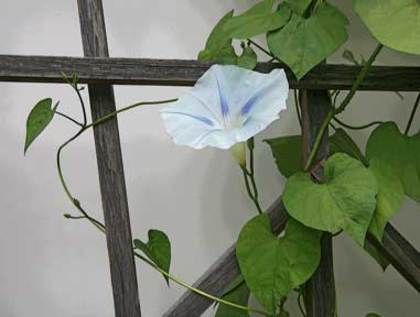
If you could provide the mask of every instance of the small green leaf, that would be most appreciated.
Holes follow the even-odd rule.
[[[226,291],[222,298],[223,299],[243,306],[247,306],[250,294],[249,289],[244,281],[242,276],[240,276],[232,282],[228,287],[228,291]],[[247,311],[236,308],[223,304],[219,304],[215,317],[249,317],[249,313]]]
[[[311,3],[311,0],[286,0],[285,2],[291,7],[293,11],[299,15],[303,16],[307,9]]]
[[[370,162],[373,158],[377,158],[389,165],[395,175],[398,175],[403,186],[405,194],[415,200],[420,202],[420,133],[413,136],[406,136],[401,133],[394,122],[386,122],[377,127],[371,134],[367,143],[366,152],[367,158]]]
[[[337,9],[333,6],[327,3],[322,3],[312,16],[306,19],[294,13],[287,24],[280,30],[268,33],[267,40],[271,52],[290,67],[298,79],[302,78],[306,73],[337,50],[347,39],[348,36],[346,27],[348,23],[347,18]]]
[[[272,232],[268,215],[262,214],[250,220],[241,230],[236,248],[236,254],[242,274],[252,293],[267,310],[274,314],[280,300],[296,287],[308,280],[319,265],[320,257],[320,242],[321,232],[306,227],[293,219],[289,220],[283,237],[277,237]]]
[[[420,2],[416,0],[353,0],[354,8],[365,24],[376,39],[381,43],[391,48],[404,52],[415,54],[420,54]]]
[[[299,171],[303,171],[302,161],[302,145],[301,136],[297,135],[292,136],[282,137],[265,140],[271,148],[272,153],[279,171],[284,177],[289,177]]]
[[[171,258],[171,247],[170,240],[164,232],[157,230],[152,229],[148,231],[148,235],[149,241],[145,243],[138,239],[134,239],[134,244],[135,248],[141,251],[155,264],[161,269],[167,273],[169,273]],[[168,283],[168,277],[164,276],[164,277]]]
[[[376,205],[376,196],[378,192],[378,186],[375,178],[369,170],[360,162],[343,153],[337,153],[328,159],[325,164],[325,172],[323,184],[315,184],[308,173],[299,172],[289,178],[286,184],[283,196],[284,203],[290,215],[307,226],[316,229],[335,233],[342,229],[346,232],[358,243],[363,246],[366,233],[372,218]]]
[[[330,143],[330,154],[341,153],[345,153],[354,158],[363,162],[366,161],[358,146],[353,140],[343,129],[339,128],[335,132],[329,139]]]
[[[365,242],[364,248],[366,252],[370,254],[373,259],[380,265],[384,272],[386,269],[390,264],[390,262],[378,251],[376,247],[367,240]]]
[[[404,197],[404,190],[401,181],[390,166],[379,159],[374,159],[370,160],[369,169],[372,172],[376,179],[379,187],[379,191],[377,197],[377,204],[375,212],[370,225],[369,230],[375,237],[378,241],[382,241],[384,230],[387,223],[400,209],[403,203]]]
[[[27,119],[26,126],[26,137],[25,141],[24,154],[33,142],[42,132],[46,128],[53,118],[55,113],[55,110],[58,104],[52,109],[52,98],[48,98],[40,101],[34,106],[29,115]]]
[[[288,22],[291,13],[289,9],[285,8],[281,10],[272,11],[272,5],[268,11],[268,6],[265,6],[263,10],[250,10],[238,16],[233,17],[227,21],[223,28],[223,30],[228,38],[244,39],[250,38],[270,31],[276,30],[284,26]]]
[[[244,46],[241,56],[238,57],[238,66],[241,67],[249,69],[254,69],[257,64],[257,56],[251,46]]]

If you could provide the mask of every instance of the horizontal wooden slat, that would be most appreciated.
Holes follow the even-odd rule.
[[[0,81],[23,82],[62,83],[61,72],[68,74],[75,72],[79,75],[81,83],[94,83],[124,85],[148,85],[191,86],[208,68],[210,64],[191,60],[170,60],[123,58],[97,58],[34,56],[24,56],[0,55]],[[361,86],[360,90],[420,91],[420,67],[373,66],[370,71],[365,81]],[[304,79],[297,81],[291,73],[287,71],[291,88],[302,89],[337,89],[346,90],[350,88],[360,69],[358,66],[336,65],[320,65],[312,70]],[[256,69],[262,72],[267,72],[277,66],[266,63],[260,63]],[[276,67],[285,67],[281,65]]]

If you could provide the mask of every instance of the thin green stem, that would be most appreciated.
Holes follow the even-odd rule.
[[[420,103],[420,92],[417,97],[410,115],[406,128],[404,134],[405,135],[407,136],[409,132],[415,116],[419,105]]]
[[[334,116],[344,111],[356,93],[366,76],[370,67],[373,63],[383,47],[383,44],[378,44],[374,51],[362,68],[351,88],[350,92],[346,96],[338,108],[332,108],[325,118],[319,130],[307,161],[305,165],[305,171],[309,170],[317,154],[323,137],[328,127],[330,122]]]
[[[275,56],[270,52],[257,43],[250,39],[247,39],[249,45],[250,44],[251,44],[270,57],[271,57],[271,61],[274,60],[278,61],[278,62],[282,63],[282,61]]]
[[[334,111],[332,108],[331,110],[327,115],[322,123],[313,145],[312,149],[310,153],[304,168],[305,171],[308,171],[312,165],[313,162],[317,154],[324,135],[332,118],[334,115]]]
[[[254,139],[252,138],[251,142],[248,142],[248,147],[250,154],[250,170],[249,177],[251,181],[251,184],[253,189],[255,201],[255,205],[259,213],[262,215],[263,211],[259,203],[259,194],[257,185],[255,179],[254,159]]]
[[[72,122],[80,127],[83,127],[83,124],[79,122],[71,117],[61,112],[57,111],[55,111],[56,114]]]
[[[241,167],[243,173],[244,181],[249,198],[252,200],[259,214],[262,214],[263,212],[260,206],[258,199],[258,192],[256,192],[256,195],[251,191],[250,178],[254,191],[256,190],[256,186],[254,177],[245,167]]]
[[[245,306],[230,302],[207,293],[199,289],[192,286],[178,278],[173,276],[160,268],[152,262],[147,259],[138,253],[134,252],[135,256],[139,258],[151,266],[160,273],[165,276],[169,279],[178,284],[197,294],[219,303],[235,308],[253,313],[257,313],[264,316],[268,316],[272,317],[273,315],[261,310]]]
[[[85,126],[85,129],[87,129],[100,124],[110,119],[123,112],[127,111],[136,107],[147,105],[156,105],[174,102],[178,100],[176,99],[169,99],[167,100],[157,101],[153,101],[139,102],[134,104],[117,110],[104,116],[93,122]]]
[[[352,86],[350,91],[346,96],[340,105],[335,112],[335,114],[339,114],[339,113],[343,112],[352,99],[356,93],[358,89],[363,82],[369,70],[369,69],[383,48],[383,44],[378,44],[374,51],[366,62],[363,66],[355,81]]]
[[[374,121],[370,123],[364,125],[358,126],[353,126],[345,123],[336,117],[334,115],[333,120],[342,126],[348,129],[355,130],[361,130],[372,127],[372,126],[379,125],[383,123],[382,121]]]
[[[298,94],[298,90],[296,89],[294,89],[294,99],[295,107],[299,123],[299,124],[302,129],[302,119],[300,107],[300,103]]]

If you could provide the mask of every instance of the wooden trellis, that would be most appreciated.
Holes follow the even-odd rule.
[[[93,120],[116,110],[112,85],[156,85],[191,86],[206,71],[210,64],[194,61],[121,58],[109,58],[102,4],[102,0],[77,0],[78,4],[82,38],[85,57],[22,56],[0,55],[0,81],[22,82],[63,83],[61,73],[77,73],[81,83],[87,83]],[[117,118],[95,127],[94,133],[99,176],[105,223],[115,309],[115,316],[120,317],[137,317],[141,316],[136,273],[132,247],[131,232]],[[287,72],[291,88],[301,90],[301,102],[303,110],[303,133],[305,149],[309,149],[329,102],[325,92],[332,89],[349,89],[361,68],[357,66],[329,65],[324,64],[315,68],[302,80],[296,81],[291,73]],[[311,280],[306,286],[306,306],[308,317],[334,317],[335,304],[334,279],[332,272],[332,245],[330,236],[325,234],[322,245],[322,260],[319,268]],[[367,239],[417,291],[420,291],[420,254],[390,223],[386,228],[383,243],[379,242],[372,236],[368,234]],[[360,89],[365,90],[400,91],[420,91],[420,67],[393,67],[377,66],[371,68]],[[233,244],[193,285],[213,295],[222,295],[224,289],[239,273]],[[163,315],[167,317],[184,316],[190,317],[199,316],[211,305],[211,301],[194,293],[187,292]],[[280,196],[267,211],[271,219],[273,231],[279,233],[284,228],[287,216]],[[269,72],[274,65],[260,63],[256,69],[263,72]],[[328,154],[328,141],[326,137],[320,152],[321,158]]]

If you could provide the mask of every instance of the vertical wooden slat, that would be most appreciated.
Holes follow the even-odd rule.
[[[308,317],[335,317],[336,305],[332,247],[332,237],[330,233],[325,233],[322,238],[321,245],[321,263],[312,278],[305,284],[305,306]],[[303,125],[302,129],[304,161],[307,160],[318,130],[331,107],[331,102],[328,91],[317,90],[301,90],[302,121]],[[316,162],[320,162],[328,156],[328,133],[325,133],[317,157]],[[320,179],[323,173],[322,165],[320,163],[312,172]]]
[[[106,235],[110,266],[115,312],[116,317],[137,317],[141,316],[135,265],[133,256],[131,230],[125,181],[117,118],[116,118],[94,127],[94,134],[100,185],[106,230]],[[103,9],[101,0],[78,0],[79,13],[84,54],[88,57],[109,57]],[[93,121],[116,110],[113,87],[109,85],[89,85],[88,87]]]

